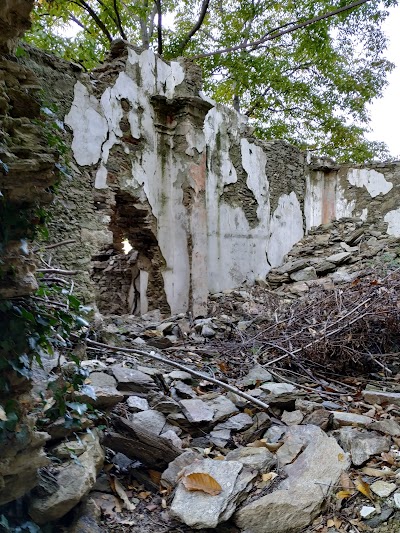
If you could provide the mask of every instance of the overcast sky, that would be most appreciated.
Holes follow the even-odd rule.
[[[373,130],[368,136],[371,140],[385,141],[388,146],[393,156],[400,158],[400,136],[399,132],[400,128],[400,6],[391,9],[388,17],[384,25],[385,33],[390,37],[390,43],[386,55],[389,60],[396,64],[396,67],[389,77],[389,84],[385,89],[383,98],[375,101],[371,107],[372,126]]]

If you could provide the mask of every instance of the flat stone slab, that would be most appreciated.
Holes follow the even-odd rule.
[[[277,461],[276,456],[266,448],[241,447],[226,454],[226,460],[231,461],[237,461],[241,463],[247,468],[254,469],[262,473],[269,472],[276,465]]]
[[[336,411],[332,412],[335,421],[341,426],[356,426],[365,427],[370,425],[373,421],[373,419],[367,416],[352,413]]]
[[[143,372],[118,365],[114,365],[112,369],[113,374],[118,383],[117,389],[125,391],[126,390],[137,392],[145,393],[152,389],[156,387],[154,382],[152,378],[148,375]]]
[[[180,402],[182,406],[185,415],[190,422],[194,423],[209,422],[213,420],[214,414],[214,409],[201,400],[197,399],[189,399],[187,400],[181,400]]]
[[[376,404],[381,405],[388,404],[392,404],[400,406],[400,393],[364,390],[362,393],[365,401],[370,404]]]

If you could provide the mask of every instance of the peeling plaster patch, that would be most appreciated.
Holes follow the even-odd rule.
[[[185,77],[185,72],[181,65],[177,62],[173,61],[169,64],[166,63],[159,58],[157,58],[157,85],[156,90],[157,94],[165,95],[168,99],[172,99],[174,95],[175,88],[183,82]]]
[[[107,187],[107,170],[106,168],[102,163],[97,171],[95,181],[95,185],[94,185],[96,189],[106,189]]]
[[[300,204],[295,193],[292,192],[288,195],[283,195],[279,198],[278,205],[271,218],[270,229],[270,237],[267,249],[267,255],[269,264],[273,267],[281,265],[284,257],[290,250],[304,235],[303,228],[303,218]]]
[[[345,217],[352,217],[354,210],[356,207],[356,200],[354,199],[350,201],[346,198],[345,190],[341,187],[339,181],[337,184],[336,192],[335,211],[336,209],[335,215],[335,219],[338,220]]]
[[[388,227],[387,232],[390,235],[397,236],[395,237],[400,237],[400,208],[396,209],[388,212],[384,217],[384,221],[388,223]]]
[[[107,137],[108,127],[106,119],[100,113],[100,105],[97,99],[93,95],[89,95],[87,88],[79,81],[75,84],[74,91],[74,100],[71,109],[65,118],[65,122],[73,131],[72,152],[77,163],[82,166],[96,164],[100,158],[102,146]]]
[[[362,221],[366,221],[368,216],[368,208],[363,208],[359,216]]]
[[[265,167],[266,169],[267,156],[263,149],[253,143],[249,143],[247,139],[242,139],[241,143],[242,165],[248,176],[246,181],[247,185],[254,195],[258,204],[257,215],[260,220],[260,218],[263,205],[268,199],[269,184],[266,174]]]
[[[386,195],[393,187],[393,183],[386,181],[385,176],[373,169],[349,169],[347,176],[349,183],[357,187],[365,187],[373,199],[380,194]]]

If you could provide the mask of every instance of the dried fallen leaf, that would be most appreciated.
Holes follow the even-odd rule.
[[[195,473],[187,474],[182,478],[182,482],[187,490],[192,491],[201,491],[214,496],[219,494],[222,490],[221,486],[213,477],[206,473],[197,472]]]
[[[138,493],[137,496],[139,499],[144,500],[148,498],[151,494],[151,492],[147,491],[142,491]]]
[[[283,444],[284,443],[280,441],[276,443],[272,443],[264,442],[264,438],[260,440],[265,443],[264,444],[264,445],[268,450],[272,452],[276,452]]]
[[[219,368],[221,372],[226,373],[230,370],[229,369],[228,365],[224,362],[222,361],[217,363]]]
[[[0,420],[3,421],[7,421],[8,419],[8,418],[4,409],[1,405],[0,407]]]
[[[389,470],[381,470],[374,468],[368,467],[364,467],[363,469],[362,467],[362,472],[366,475],[372,477],[384,477],[382,478],[395,476],[395,472],[392,471],[388,469]]]
[[[223,461],[225,460],[225,456],[221,455],[216,455],[218,456],[213,457],[213,460],[219,460]]]
[[[340,477],[340,481],[341,487],[345,490],[349,491],[353,489],[354,487],[354,485],[348,474],[345,472],[343,472]]]
[[[114,476],[110,476],[110,485],[113,491],[122,501],[124,505],[127,510],[131,511],[135,510],[136,506],[131,502],[130,502],[128,497],[123,487],[116,477]]]
[[[264,481],[265,482],[274,480],[278,475],[278,474],[274,472],[270,472],[268,473],[262,474],[262,481]]]
[[[369,499],[373,503],[374,499],[368,483],[364,482],[360,476],[359,476],[356,481],[355,485],[356,489]]]
[[[381,456],[383,460],[383,461],[391,465],[394,465],[396,462],[395,458],[389,453],[385,452],[383,452],[382,451]]]

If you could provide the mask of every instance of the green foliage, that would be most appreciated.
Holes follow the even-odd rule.
[[[388,7],[396,5],[398,0],[375,0],[270,41],[231,52],[202,57],[206,54],[256,41],[280,27],[289,27],[293,22],[304,21],[348,4],[345,0],[303,0],[279,3],[268,0],[234,0],[210,2],[207,13],[198,31],[193,32],[204,2],[199,0],[181,0],[173,3],[166,1],[162,3],[162,16],[165,22],[162,28],[164,57],[170,59],[183,55],[197,58],[203,69],[206,92],[219,102],[230,105],[235,101],[240,103],[241,112],[248,116],[258,136],[264,139],[282,138],[318,154],[333,156],[342,161],[364,162],[373,158],[386,159],[390,156],[384,143],[368,141],[365,137],[369,120],[367,106],[382,93],[393,65],[384,58],[386,38],[381,29]],[[156,10],[150,2],[128,2],[121,0],[36,0],[33,29],[26,39],[36,45],[92,68],[102,60],[109,46],[110,38],[123,37],[140,46],[158,48]],[[76,37],[64,37],[62,31],[72,22],[78,23]]]

